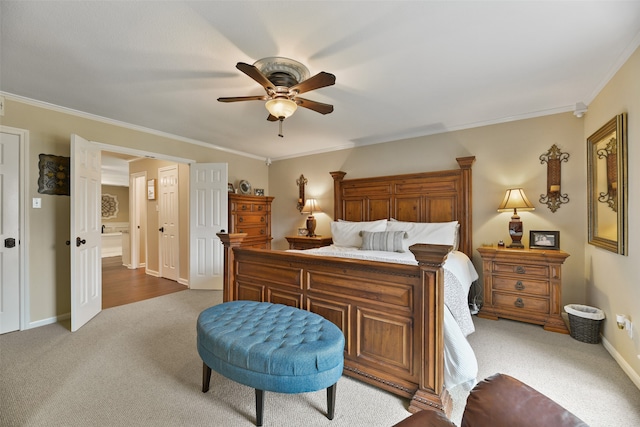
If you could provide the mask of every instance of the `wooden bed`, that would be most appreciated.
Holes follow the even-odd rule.
[[[320,314],[340,327],[346,337],[344,374],[410,399],[409,411],[437,408],[450,414],[451,402],[443,385],[444,371],[443,322],[444,305],[442,265],[452,246],[416,244],[410,248],[418,261],[418,266],[328,257],[242,247],[243,234],[218,234],[225,246],[224,301],[241,300],[265,301],[290,305]],[[471,167],[476,157],[457,158],[460,169],[403,175],[345,180],[345,172],[333,172],[335,220],[366,221],[395,218],[400,221],[421,222],[443,222],[457,220],[460,224],[459,250],[472,257]]]

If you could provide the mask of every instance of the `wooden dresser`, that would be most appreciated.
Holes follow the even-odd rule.
[[[243,246],[267,249],[271,249],[271,204],[274,197],[247,195],[228,193],[228,208],[229,233],[247,233],[247,237],[243,241]]]
[[[478,317],[496,320],[501,317],[526,322],[543,325],[545,330],[563,333],[569,333],[562,317],[561,294],[561,267],[569,254],[559,250],[514,249],[490,247],[477,248],[483,262],[484,301]]]
[[[285,237],[289,245],[289,249],[303,250],[327,246],[332,244],[332,237],[317,236],[312,237],[302,236],[289,236]]]

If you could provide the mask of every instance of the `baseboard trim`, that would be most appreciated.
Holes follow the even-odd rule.
[[[159,272],[154,270],[146,269],[146,274],[156,277],[161,277]]]
[[[629,377],[639,390],[640,388],[640,376],[624,359],[611,344],[605,337],[602,337],[602,342],[604,347]]]
[[[57,323],[68,320],[72,317],[70,313],[60,315],[28,323],[28,325],[26,329],[30,329]]]

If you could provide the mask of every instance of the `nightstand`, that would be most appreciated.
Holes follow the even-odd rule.
[[[295,249],[302,250],[316,248],[332,244],[332,237],[317,236],[313,237],[301,236],[287,236],[286,239],[289,244],[289,249]]]
[[[483,264],[484,300],[482,308],[478,314],[479,317],[496,320],[501,317],[536,324],[543,325],[545,330],[563,333],[569,333],[561,314],[561,267],[569,254],[559,250],[515,249],[488,247],[481,247],[477,249],[482,258]]]

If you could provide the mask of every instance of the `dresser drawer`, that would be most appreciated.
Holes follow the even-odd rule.
[[[236,223],[238,227],[242,227],[244,225],[254,225],[265,224],[267,223],[267,219],[266,215],[246,214],[238,213],[236,219],[237,223]]]
[[[238,202],[234,210],[238,212],[238,213],[243,212],[267,212],[267,205],[263,203]]]
[[[547,278],[549,277],[549,265],[523,264],[513,263],[497,262],[493,262],[493,272],[496,273],[523,274],[521,275],[535,276]]]
[[[267,236],[267,229],[265,226],[247,225],[238,225],[237,229],[237,233],[247,233],[247,237],[256,236],[261,236],[263,237]]]
[[[514,309],[533,312],[541,314],[549,314],[549,300],[546,298],[541,298],[526,296],[520,294],[496,292],[493,292],[492,296],[493,300],[493,305],[496,307],[513,310]]]
[[[525,278],[507,277],[497,275],[493,277],[492,284],[492,288],[495,290],[529,294],[545,296],[549,296],[549,282],[545,281],[529,280]]]

